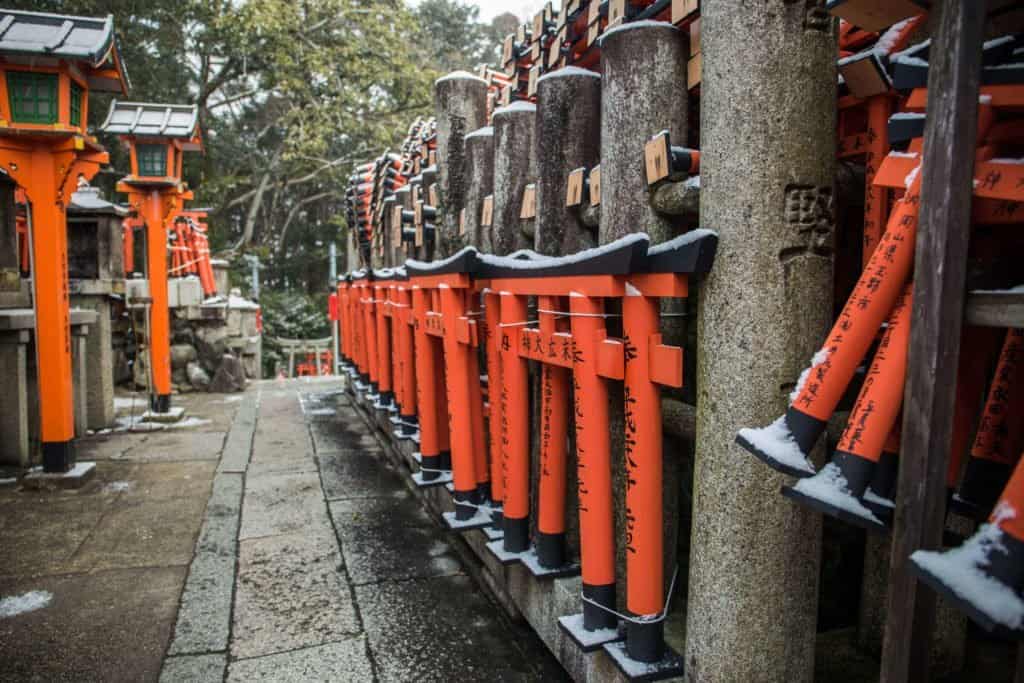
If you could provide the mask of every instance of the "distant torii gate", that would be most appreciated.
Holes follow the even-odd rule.
[[[129,84],[115,41],[112,17],[94,18],[1,10],[0,21],[0,165],[24,191],[30,204],[29,233],[31,243],[43,463],[45,472],[65,472],[74,465],[74,407],[72,381],[66,208],[79,182],[91,180],[110,157],[97,140],[86,133],[90,89],[127,94]]]
[[[149,354],[151,378],[150,409],[155,413],[170,413],[171,373],[170,350],[170,317],[168,303],[168,276],[167,229],[176,216],[184,210],[184,202],[194,196],[182,180],[182,160],[184,151],[202,151],[197,106],[122,102],[114,100],[101,130],[119,135],[130,151],[131,173],[117,184],[117,190],[127,194],[129,206],[146,224],[147,273],[151,303],[149,317]]]

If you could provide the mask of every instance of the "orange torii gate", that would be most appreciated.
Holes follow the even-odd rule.
[[[168,244],[167,231],[172,221],[184,208],[184,202],[194,196],[182,180],[182,161],[184,151],[202,151],[197,106],[183,105],[119,102],[114,100],[102,128],[105,132],[118,134],[130,150],[131,173],[118,183],[117,190],[127,194],[129,206],[146,224],[147,274],[150,292],[149,335],[151,381],[150,408],[153,413],[167,413],[171,411],[170,319],[168,305]]]
[[[106,151],[86,130],[90,90],[126,93],[130,86],[116,45],[112,17],[94,18],[2,10],[0,16],[0,166],[23,189],[30,206],[28,232],[31,244],[43,463],[45,472],[65,472],[74,465],[74,408],[72,382],[66,208],[79,182],[88,182],[109,159]]]

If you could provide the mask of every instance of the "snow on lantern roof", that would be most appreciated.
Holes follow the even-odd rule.
[[[49,56],[54,58],[84,62],[94,72],[85,74],[91,88],[99,90],[127,93],[130,87],[128,77],[120,58],[114,33],[112,15],[100,18],[63,15],[23,11],[0,10],[0,56]]]
[[[101,128],[105,132],[123,135],[148,136],[190,139],[197,135],[198,121],[198,107],[193,104],[165,104],[129,102],[115,100],[111,104],[111,108]]]

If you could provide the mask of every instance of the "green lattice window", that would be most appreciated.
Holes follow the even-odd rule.
[[[70,87],[70,125],[77,127],[81,126],[82,110],[83,97],[84,91],[76,82],[72,81]]]
[[[136,144],[136,150],[138,165],[138,172],[140,176],[155,176],[162,177],[166,175],[167,148],[166,145],[153,144]]]
[[[7,85],[12,117],[13,121],[23,123],[52,124],[58,122],[58,78],[56,74],[10,71],[7,75]]]

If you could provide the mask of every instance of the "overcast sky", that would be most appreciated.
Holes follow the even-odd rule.
[[[523,20],[530,18],[538,12],[545,3],[545,0],[477,0],[469,4],[476,4],[480,9],[480,17],[482,21],[488,21],[499,14],[506,12],[511,12]],[[557,6],[558,2],[552,3]]]

